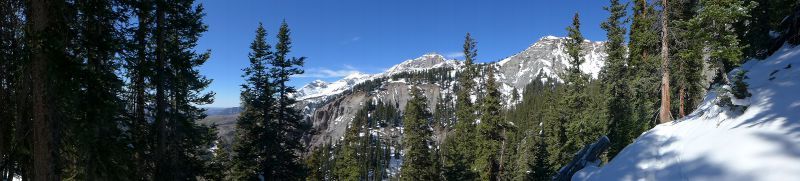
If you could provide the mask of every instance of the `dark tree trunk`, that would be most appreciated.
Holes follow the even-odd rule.
[[[50,45],[51,42],[47,41],[45,37],[57,39],[64,36],[59,32],[64,30],[54,30],[55,21],[63,17],[58,15],[63,2],[44,0],[27,0],[27,18],[30,24],[29,32],[31,57],[30,65],[32,102],[33,120],[32,118],[33,136],[32,140],[33,144],[32,154],[33,160],[33,180],[44,181],[58,180],[56,173],[54,147],[55,143],[54,134],[53,114],[49,106],[52,105],[48,92],[48,64],[53,61],[49,55],[58,54],[56,51],[63,51],[56,48],[59,45]]]
[[[155,120],[156,141],[154,158],[156,163],[155,166],[155,172],[153,180],[166,179],[170,179],[167,176],[169,171],[166,164],[168,163],[166,154],[167,118],[166,112],[167,104],[167,98],[165,94],[166,89],[165,82],[165,78],[164,74],[166,74],[165,67],[166,63],[164,30],[165,28],[165,14],[164,6],[167,4],[162,0],[158,0],[156,3],[156,26],[155,33],[156,45],[155,49],[156,53],[155,64],[155,76],[152,82],[156,85],[155,106],[156,111]]]
[[[679,91],[679,116],[682,117],[680,118],[685,117],[685,88],[682,84]]]
[[[135,148],[136,172],[140,173],[146,173],[146,159],[145,153],[147,142],[145,133],[147,122],[145,112],[145,86],[145,73],[147,71],[147,38],[150,22],[150,9],[151,5],[149,0],[144,0],[139,3],[137,17],[139,22],[136,34],[137,50],[137,54],[135,66],[135,71],[133,80],[134,94],[134,129],[132,129],[133,134],[137,137],[135,140],[137,146]]]

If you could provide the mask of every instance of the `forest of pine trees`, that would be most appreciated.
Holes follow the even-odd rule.
[[[248,111],[269,111],[266,118],[261,115],[241,118],[259,122],[252,125],[267,126],[268,130],[253,130],[254,139],[277,141],[271,142],[248,141],[264,144],[247,153],[262,157],[253,166],[231,161],[243,155],[225,148],[211,149],[220,144],[214,127],[196,123],[205,117],[205,109],[199,107],[213,102],[214,93],[205,89],[211,82],[197,69],[209,59],[210,52],[194,50],[199,38],[208,28],[203,22],[203,6],[193,1],[148,0],[136,1],[100,1],[90,0],[68,1],[11,0],[0,3],[2,39],[0,82],[2,112],[0,120],[0,181],[18,177],[24,180],[215,180],[262,177],[271,178],[280,177],[297,180],[305,178],[305,167],[299,154],[304,148],[298,140],[307,128],[298,112],[291,105],[295,102],[289,95],[295,90],[286,84],[290,76],[302,73],[303,58],[289,57],[291,44],[288,25],[284,22],[280,28],[274,53],[263,40],[266,33],[260,28],[251,58],[253,66],[245,71],[248,79],[247,92],[243,93]],[[251,172],[234,169],[228,172],[229,167],[255,169]],[[239,159],[250,160],[255,157]]]
[[[579,68],[583,61],[581,18],[576,11],[564,33],[567,37],[565,45],[570,65],[559,77],[536,77],[521,93],[514,88],[512,98],[502,96],[493,65],[478,63],[477,41],[467,32],[463,45],[463,69],[438,68],[417,72],[405,72],[361,83],[342,94],[374,90],[387,80],[405,79],[418,84],[456,81],[453,93],[436,97],[436,104],[430,104],[419,88],[411,88],[411,99],[401,108],[397,102],[364,101],[341,139],[311,148],[304,140],[311,126],[295,107],[294,88],[288,84],[293,76],[304,73],[302,68],[307,58],[293,56],[291,32],[287,21],[280,22],[271,45],[267,28],[261,24],[256,28],[248,56],[249,64],[242,72],[241,113],[237,119],[233,143],[223,143],[217,136],[215,127],[196,123],[206,116],[202,106],[213,102],[214,93],[205,89],[212,82],[197,69],[210,58],[210,51],[195,51],[198,40],[208,28],[203,22],[204,7],[195,1],[151,0],[130,1],[114,0],[2,0],[0,4],[0,149],[0,180],[9,180],[14,176],[27,180],[547,180],[579,150],[602,135],[607,135],[613,143],[602,160],[610,160],[642,133],[659,123],[686,116],[698,105],[706,91],[730,84],[735,97],[748,96],[741,71],[731,80],[725,75],[749,59],[765,58],[773,49],[777,32],[786,32],[780,22],[797,7],[797,2],[768,0],[634,0],[628,1],[610,0],[607,19],[597,26],[606,31],[606,61],[598,79],[593,79]],[[399,174],[389,173],[390,166],[402,162]],[[403,128],[390,134],[375,133],[388,128]],[[503,105],[504,99],[513,99],[514,106]],[[715,80],[706,80],[707,74],[717,75]]]
[[[207,26],[203,22],[203,7],[192,1],[169,1],[165,0],[143,1],[32,1],[10,0],[1,2],[3,55],[0,67],[3,112],[0,121],[0,181],[15,176],[28,180],[177,180],[203,178],[208,171],[213,154],[209,151],[216,137],[214,128],[197,124],[196,121],[205,117],[204,110],[197,106],[212,103],[214,93],[204,90],[211,82],[196,69],[209,58],[209,52],[195,52],[194,47]]]

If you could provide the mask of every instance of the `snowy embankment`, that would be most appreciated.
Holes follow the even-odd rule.
[[[575,174],[572,180],[764,180],[800,180],[800,46],[795,47],[786,46],[761,62],[757,60],[748,61],[741,68],[748,71],[749,92],[753,94],[749,99],[750,105],[744,112],[731,110],[715,105],[718,100],[715,92],[709,92],[705,99],[698,109],[685,118],[668,123],[661,124],[643,134],[633,143],[629,145],[607,164],[601,167],[588,167]]]

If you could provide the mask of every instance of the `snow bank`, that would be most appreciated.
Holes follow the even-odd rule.
[[[743,113],[720,107],[715,104],[717,94],[710,92],[698,109],[686,118],[659,125],[643,134],[606,165],[602,167],[588,167],[576,173],[572,180],[796,180],[800,179],[800,47],[786,46],[767,59],[762,61],[752,60],[743,65],[742,69],[749,70],[747,81],[750,85],[749,90],[753,94],[749,101],[750,105]]]

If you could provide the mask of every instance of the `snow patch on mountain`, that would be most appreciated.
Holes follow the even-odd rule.
[[[367,74],[359,72],[354,73],[334,82],[328,83],[321,80],[317,80],[313,81],[299,89],[295,95],[300,100],[304,100],[334,95],[338,94],[350,89],[356,85],[368,80],[391,76],[392,75],[403,72],[410,72],[428,70],[428,69],[446,67],[457,67],[459,62],[451,59],[447,59],[442,55],[434,53],[428,53],[414,59],[407,60],[390,68],[384,72],[376,74]]]
[[[572,180],[765,180],[800,180],[800,110],[800,58],[800,47],[790,47],[786,46],[765,60],[750,60],[740,68],[748,71],[746,81],[749,85],[750,99],[734,101],[741,104],[749,104],[746,110],[742,111],[718,106],[719,96],[713,91],[709,92],[700,107],[687,117],[672,122],[661,124],[644,133],[603,167],[587,167],[577,173]]]

